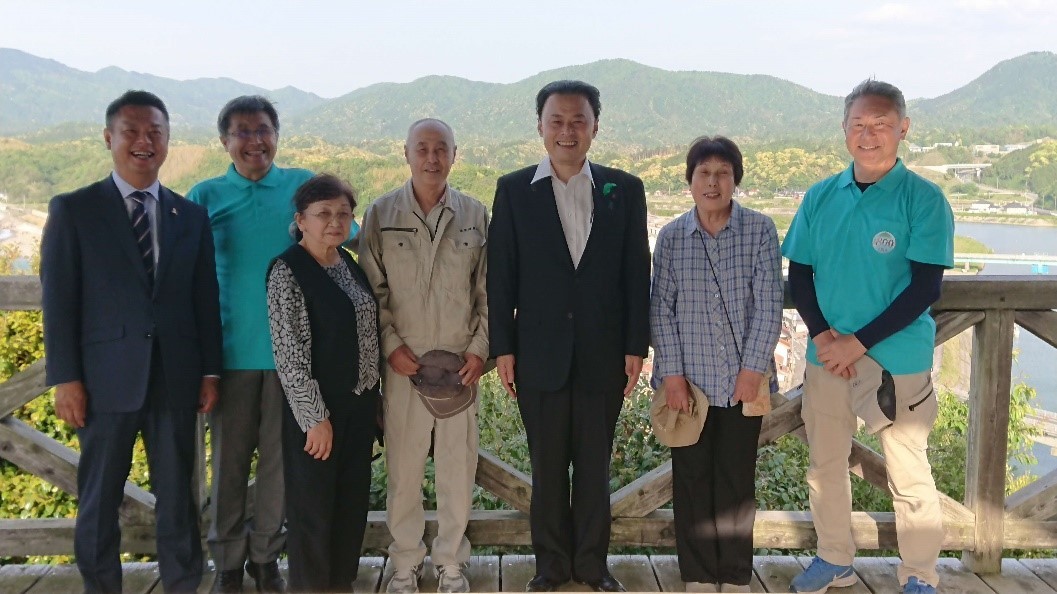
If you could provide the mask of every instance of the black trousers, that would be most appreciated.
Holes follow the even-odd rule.
[[[530,523],[532,544],[536,558],[536,573],[559,583],[575,578],[587,582],[596,581],[608,572],[606,562],[610,537],[609,473],[615,425],[624,399],[621,391],[595,391],[578,387],[571,381],[566,387],[554,392],[533,391],[522,388],[518,393],[518,405],[526,430],[532,468],[532,488]],[[573,467],[571,485],[569,473],[570,463]]]
[[[287,506],[287,549],[289,565],[290,588],[292,592],[318,592],[349,591],[356,577],[365,530],[370,494],[372,445],[375,438],[379,393],[376,387],[361,395],[347,394],[331,398],[324,395],[334,433],[332,451],[328,460],[317,460],[304,451],[306,436],[297,423],[289,406],[283,406],[283,456]]]
[[[763,417],[744,417],[741,404],[731,408],[709,407],[700,440],[692,446],[672,448],[674,519],[678,559],[682,581],[748,585],[751,579],[753,526],[756,512],[755,487],[755,473],[758,440]]]
[[[158,561],[162,584],[166,593],[195,592],[201,582],[203,563],[200,535],[192,481],[195,458],[196,408],[167,408],[162,403],[166,402],[164,375],[155,344],[147,396],[143,409],[126,413],[108,413],[89,410],[86,426],[77,431],[81,452],[77,478],[79,499],[74,541],[76,561],[83,580],[86,594],[122,592],[122,571],[119,557],[120,535],[118,510],[123,498],[123,489],[131,467],[133,448],[137,434],[143,433],[150,473],[150,488],[156,499],[156,533]]]

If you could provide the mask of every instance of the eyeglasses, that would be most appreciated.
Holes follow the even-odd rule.
[[[336,220],[339,224],[343,225],[348,223],[355,218],[354,213],[348,212],[339,212],[335,213],[327,211],[320,211],[322,212],[306,213],[306,215],[314,217],[324,224],[327,225]]]
[[[244,141],[256,138],[263,140],[269,140],[274,138],[277,134],[277,133],[273,128],[263,127],[256,130],[251,130],[241,129],[228,132],[228,136],[237,138]]]

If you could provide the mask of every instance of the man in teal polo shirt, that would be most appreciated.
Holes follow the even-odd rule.
[[[212,592],[242,592],[243,565],[256,582],[258,592],[285,591],[285,584],[278,571],[277,558],[285,542],[285,506],[281,442],[281,419],[285,396],[275,371],[268,322],[265,281],[268,264],[293,242],[289,229],[295,211],[291,201],[295,190],[313,174],[305,169],[281,168],[273,164],[278,141],[279,123],[277,112],[269,100],[259,96],[239,96],[224,105],[217,120],[220,139],[233,161],[226,174],[200,182],[189,191],[187,198],[207,208],[215,240],[224,342],[224,370],[220,383],[220,401],[211,416],[213,480],[211,500],[212,523],[207,540],[218,572]],[[247,523],[245,512],[251,462],[255,449],[258,453],[253,518]]]
[[[906,169],[897,151],[909,128],[904,97],[896,86],[867,79],[846,96],[843,127],[853,163],[847,170],[815,185],[808,191],[784,241],[783,253],[790,261],[789,279],[792,298],[810,333],[802,413],[811,451],[807,476],[811,508],[818,539],[818,557],[791,584],[792,591],[821,593],[832,587],[852,585],[857,579],[851,567],[855,552],[851,527],[850,448],[857,426],[852,394],[868,390],[870,401],[875,395],[890,424],[878,430],[892,491],[901,561],[898,574],[905,593],[934,594],[938,580],[936,562],[943,539],[942,511],[926,454],[928,436],[937,414],[937,404],[931,380],[935,327],[928,308],[938,298],[944,269],[953,267],[953,216],[948,202],[938,187]],[[867,369],[878,371],[874,362],[883,369],[867,389]]]

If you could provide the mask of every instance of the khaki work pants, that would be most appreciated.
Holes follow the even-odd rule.
[[[477,404],[448,419],[434,419],[413,390],[409,379],[396,373],[386,365],[384,391],[385,444],[388,479],[386,508],[388,528],[394,540],[387,550],[396,571],[402,571],[422,563],[427,550],[423,540],[425,524],[422,489],[425,465],[432,438],[437,500],[438,533],[432,543],[431,558],[434,566],[464,564],[469,561],[471,546],[465,534],[470,515],[478,454]]]
[[[893,376],[896,390],[897,410],[895,422],[877,434],[882,445],[895,514],[899,553],[902,561],[897,573],[900,583],[905,584],[911,575],[932,585],[938,585],[936,563],[943,541],[942,511],[926,453],[928,436],[937,416],[938,406],[929,371],[915,374]],[[807,364],[802,413],[810,446],[810,462],[807,474],[811,509],[818,538],[818,555],[827,562],[844,566],[851,565],[856,551],[850,520],[852,498],[849,471],[849,458],[852,438],[857,428],[856,418],[850,407],[849,382],[813,364]]]

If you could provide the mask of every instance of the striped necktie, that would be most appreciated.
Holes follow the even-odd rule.
[[[150,195],[144,192],[136,191],[129,195],[135,204],[131,214],[132,227],[142,260],[149,280],[153,283],[154,265],[153,242],[151,232],[150,220],[145,207],[145,201]]]

